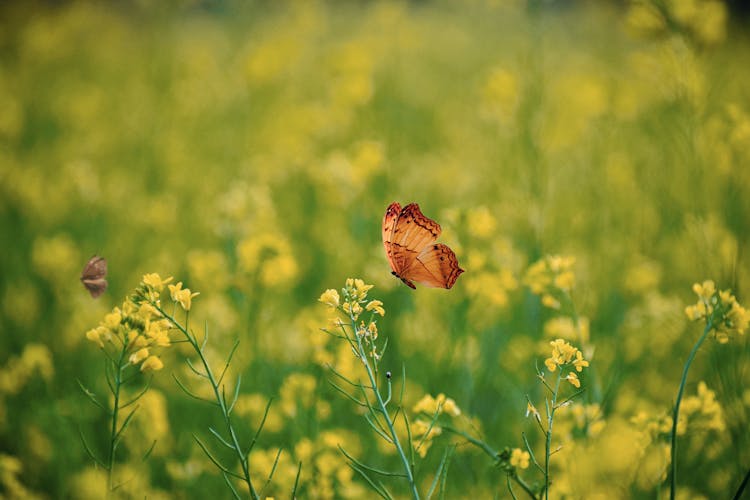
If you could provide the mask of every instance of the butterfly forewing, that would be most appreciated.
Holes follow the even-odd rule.
[[[107,265],[106,260],[102,257],[94,255],[86,264],[81,274],[81,281],[85,287],[90,293],[93,298],[99,297],[106,289],[108,284],[105,278],[107,273]]]

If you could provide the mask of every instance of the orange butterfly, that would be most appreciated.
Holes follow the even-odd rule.
[[[107,261],[102,257],[94,255],[86,264],[82,272],[80,279],[93,298],[98,298],[106,289],[108,284],[105,278],[107,271]]]
[[[422,214],[418,204],[412,203],[402,208],[399,203],[394,202],[388,208],[383,219],[382,228],[382,240],[393,275],[399,278],[408,286],[415,290],[414,282],[430,287],[438,287],[450,289],[464,270],[460,268],[455,254],[448,246],[435,242],[442,230],[438,223]]]

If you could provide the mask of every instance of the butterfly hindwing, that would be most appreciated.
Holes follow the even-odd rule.
[[[418,256],[412,264],[404,273],[411,280],[428,287],[437,287],[449,289],[454,285],[457,279],[464,270],[460,268],[455,253],[447,245],[440,243],[435,243],[425,248]]]

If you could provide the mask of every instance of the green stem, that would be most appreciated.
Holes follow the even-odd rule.
[[[558,367],[558,373],[554,390],[552,394],[552,399],[547,409],[547,425],[545,445],[544,490],[544,496],[545,500],[548,500],[549,496],[549,468],[551,452],[552,434],[553,429],[554,415],[557,408],[557,400],[560,384],[562,377],[562,367]]]
[[[673,413],[673,420],[670,437],[671,443],[671,454],[670,452],[671,464],[670,493],[670,500],[674,500],[676,492],[676,436],[679,413],[681,403],[689,369],[692,362],[698,350],[710,332],[713,328],[712,319],[709,317],[705,328],[701,336],[693,347],[684,366],[683,372]]]
[[[252,483],[249,471],[249,466],[247,458],[243,452],[232,424],[230,415],[223,395],[207,360],[203,354],[201,348],[196,339],[181,325],[171,316],[163,310],[156,303],[151,304],[158,310],[178,328],[193,348],[196,353],[199,357],[202,363],[220,409],[224,420],[225,425],[232,441],[233,448],[239,460],[243,474],[244,481],[247,484],[252,500],[259,500],[260,498]]]
[[[120,390],[122,383],[122,375],[123,363],[127,353],[127,342],[123,342],[122,348],[118,359],[115,367],[113,395],[114,399],[112,414],[110,437],[110,441],[107,471],[108,471],[107,490],[106,495],[108,499],[113,489],[113,471],[114,467],[116,450],[118,441],[117,439],[119,410]]]
[[[356,320],[350,313],[351,325],[357,342],[358,354],[367,372],[371,387],[376,397],[380,411],[383,415],[388,427],[393,442],[397,449],[400,458],[403,464],[407,479],[411,489],[412,495],[415,500],[419,500],[420,497],[416,485],[411,467],[398,438],[393,423],[383,399],[378,388],[373,371],[362,344],[361,337],[357,332],[356,325]]]
[[[465,439],[470,443],[476,446],[482,450],[488,455],[495,460],[498,460],[500,454],[485,442],[475,438],[465,432],[448,425],[441,425],[443,430],[459,435]],[[514,473],[507,473],[509,480],[512,479],[534,500],[536,500],[536,495],[528,484],[520,477]]]

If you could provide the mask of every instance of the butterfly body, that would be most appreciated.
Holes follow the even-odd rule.
[[[108,284],[105,278],[107,273],[107,261],[102,257],[95,255],[87,262],[82,272],[80,279],[84,286],[89,292],[93,298],[99,297],[106,289]]]
[[[464,270],[459,267],[455,254],[448,246],[441,243],[435,243],[442,230],[438,223],[422,214],[418,204],[412,203],[403,207],[395,201],[387,208],[382,225],[382,237],[385,250],[393,275],[399,278],[410,288],[415,289],[415,282],[428,287],[436,287],[450,289]]]

